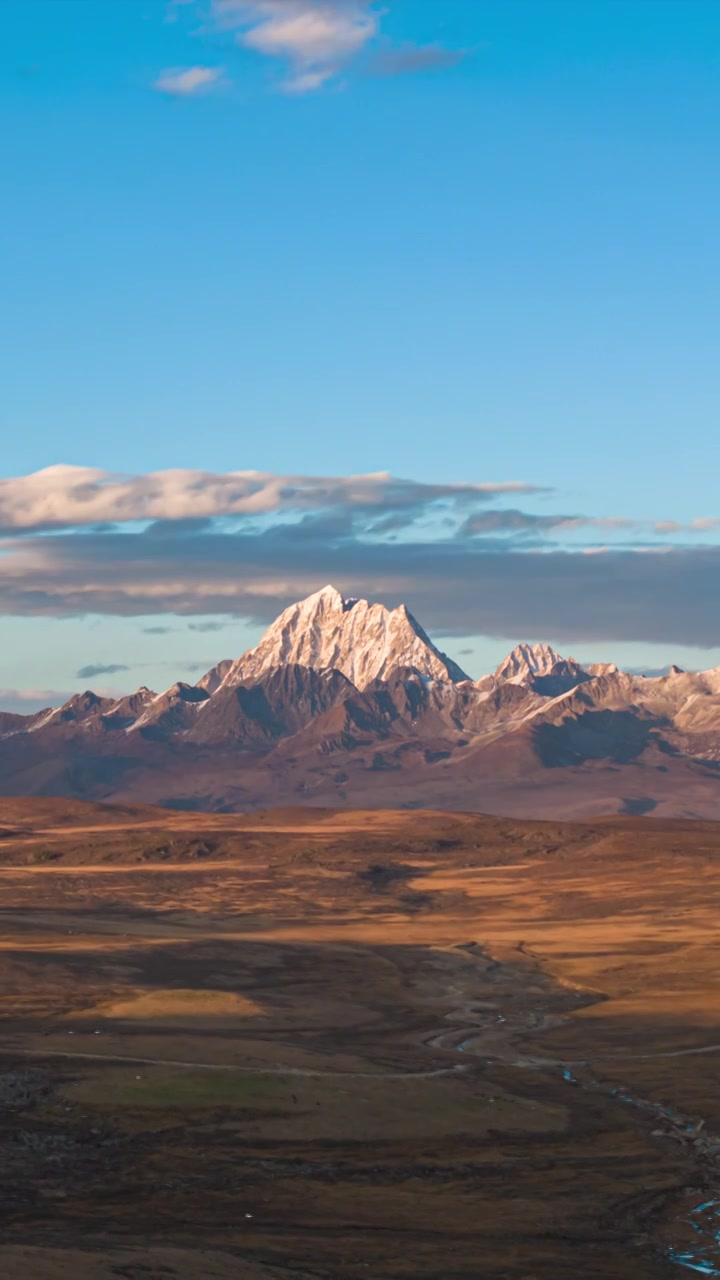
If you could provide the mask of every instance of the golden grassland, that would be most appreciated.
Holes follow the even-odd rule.
[[[623,818],[579,824],[521,822],[464,815],[290,811],[245,818],[189,815],[51,802],[1,802],[0,841],[0,1174],[4,1188],[0,1275],[38,1280],[109,1280],[113,1276],[280,1280],[417,1277],[421,1280],[647,1280],[679,1274],[666,1257],[688,1189],[712,1184],[713,1163],[658,1130],[656,1119],[616,1098],[618,1089],[689,1115],[720,1133],[720,967],[716,947],[720,827]]]

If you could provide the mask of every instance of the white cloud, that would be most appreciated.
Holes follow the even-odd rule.
[[[654,524],[654,532],[660,535],[669,535],[681,533],[708,533],[720,529],[720,517],[701,517],[692,520],[686,524],[671,520],[665,520]]]
[[[169,96],[182,97],[188,97],[197,95],[207,91],[218,83],[222,75],[222,69],[198,65],[193,67],[165,70],[153,85],[156,90]]]
[[[174,5],[197,4],[201,15],[211,14],[215,26],[236,36],[237,45],[284,64],[287,73],[280,86],[284,92],[297,95],[313,93],[337,77],[379,37],[381,18],[385,11],[378,0],[174,0]],[[366,65],[371,75],[401,75],[457,66],[468,51],[447,49],[438,45],[416,46],[411,43],[395,48],[390,44]],[[155,86],[163,92],[179,95],[196,93],[211,86],[205,77],[211,68],[194,67],[164,73]]]
[[[214,11],[222,25],[240,28],[237,42],[268,57],[283,60],[290,68],[290,74],[283,87],[287,92],[304,93],[315,91],[339,73],[378,34],[379,18],[373,0],[215,0]]]
[[[438,502],[464,506],[488,502],[495,494],[534,492],[533,487],[520,483],[486,484],[427,484],[395,478],[386,473],[344,477],[283,476],[252,471],[219,473],[174,469],[137,476],[126,476],[86,467],[55,465],[29,475],[0,480],[0,532],[144,521],[194,521],[224,516],[257,516],[272,512],[324,511],[341,509],[351,514],[362,510],[381,518],[391,512],[418,512]]]
[[[48,690],[29,688],[24,689],[0,688],[0,712],[7,714],[13,714],[26,715],[60,705],[73,695],[71,691],[50,689]]]
[[[275,4],[266,9],[266,16],[244,36],[242,43],[269,56],[287,57],[304,65],[331,66],[348,59],[360,50],[376,31],[376,19],[359,11],[331,9],[325,6],[301,4],[286,16]]]
[[[335,75],[332,70],[324,69],[295,74],[283,84],[283,91],[288,94],[295,95],[301,95],[314,92],[323,87]]]

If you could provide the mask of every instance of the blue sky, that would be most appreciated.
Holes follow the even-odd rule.
[[[127,667],[94,680],[118,688],[164,684],[249,644],[276,607],[335,576],[341,589],[401,598],[478,674],[518,639],[544,637],[583,656],[654,665],[674,659],[693,665],[720,663],[718,436],[720,9],[715,0],[412,0],[184,0],[5,0],[0,6],[0,55],[3,290],[0,503],[0,685],[7,706],[20,690],[72,690],[88,666]],[[413,524],[397,522],[397,495],[373,494],[389,521],[387,531],[346,522],[355,499],[346,487],[333,505],[269,504],[257,519],[205,503],[204,527],[178,528],[171,499],[128,517],[99,508],[94,528],[73,516],[72,491],[86,473],[52,473],[53,530],[39,516],[17,535],[17,479],[57,464],[138,479],[178,467],[205,477],[252,471],[296,479],[387,472],[424,486],[524,484],[529,489],[462,500],[418,491]],[[306,563],[285,554],[287,522],[316,520]],[[150,520],[158,526],[163,562],[143,561],[143,591],[136,584]],[[440,543],[452,567],[427,573]],[[261,578],[250,541],[263,535]]]

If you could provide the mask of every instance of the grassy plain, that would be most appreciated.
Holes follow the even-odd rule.
[[[21,1280],[171,1280],[402,1280],[646,1280],[683,1275],[667,1254],[683,1240],[682,1212],[720,1181],[709,1141],[702,1150],[657,1113],[659,1107],[720,1134],[720,964],[717,953],[720,827],[628,818],[577,824],[525,822],[458,815],[291,810],[242,818],[114,809],[51,801],[1,801],[0,806],[0,1276]]]

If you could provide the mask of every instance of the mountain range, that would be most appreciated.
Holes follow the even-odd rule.
[[[149,802],[191,810],[237,811],[287,804],[479,810],[508,816],[587,817],[614,812],[700,818],[720,818],[720,669],[689,674],[675,667],[653,678],[621,671],[614,664],[584,665],[544,644],[520,644],[493,673],[474,681],[435,645],[404,605],[392,611],[327,587],[283,612],[255,647],[236,660],[223,660],[194,685],[178,682],[159,694],[144,687],[118,700],[83,691],[63,705],[26,716],[0,712],[0,794],[60,795],[103,800]]]

